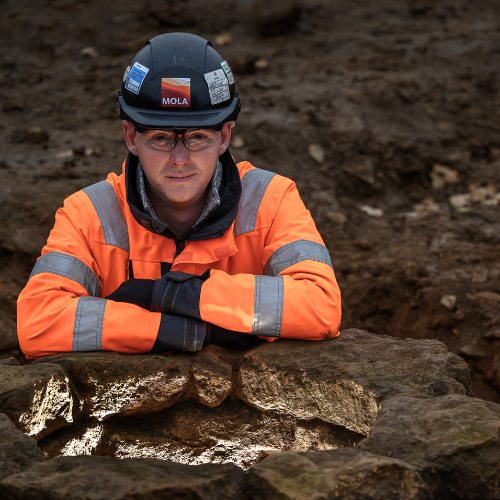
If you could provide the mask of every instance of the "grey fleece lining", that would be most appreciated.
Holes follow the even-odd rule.
[[[207,200],[200,216],[194,225],[192,229],[198,227],[220,204],[219,190],[222,179],[223,168],[220,161],[218,158],[214,173],[211,181]],[[145,182],[144,172],[141,164],[139,160],[136,177],[138,189],[142,203],[147,214],[153,218],[159,220],[147,193]]]

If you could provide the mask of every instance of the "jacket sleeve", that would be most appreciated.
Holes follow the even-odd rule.
[[[27,284],[18,299],[18,334],[21,348],[29,359],[60,352],[109,350],[126,353],[161,352],[168,350],[197,350],[201,348],[205,334],[204,322],[191,318],[177,317],[146,310],[136,305],[103,298],[119,286],[126,277],[126,266],[128,262],[128,253],[125,249],[106,244],[102,237],[103,231],[85,193],[79,192],[67,199],[63,208],[58,210],[54,227],[49,236],[48,241],[34,267]],[[105,280],[98,264],[97,253],[102,257],[107,255],[108,263]]]
[[[238,251],[245,253],[250,261],[257,260],[261,273],[229,274],[221,270],[211,269],[209,277],[199,284],[199,298],[193,298],[182,285],[171,310],[175,314],[187,311],[187,304],[195,304],[190,314],[210,323],[229,330],[248,333],[271,340],[275,338],[287,338],[319,340],[338,336],[341,316],[341,300],[329,253],[320,236],[309,212],[305,207],[293,182],[278,175],[268,186],[257,210],[254,203],[250,211],[255,217],[254,231],[236,236]],[[240,211],[246,209],[240,202]]]

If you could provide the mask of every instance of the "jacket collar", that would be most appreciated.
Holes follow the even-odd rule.
[[[184,241],[195,241],[222,237],[224,233],[233,223],[237,213],[242,190],[241,181],[237,167],[229,151],[229,149],[219,157],[222,167],[222,177],[218,191],[220,202],[219,206],[198,225],[195,225]],[[148,214],[143,205],[137,183],[138,157],[129,153],[125,166],[125,179],[127,202],[131,212],[136,221],[148,230],[156,234],[160,234],[171,239],[179,239],[175,233],[167,224]]]

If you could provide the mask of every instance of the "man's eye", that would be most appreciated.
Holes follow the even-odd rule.
[[[193,135],[189,138],[192,140],[202,140],[207,138],[208,137],[204,134],[202,133],[198,133]]]
[[[155,142],[164,142],[168,140],[168,137],[164,135],[158,135],[153,138]]]

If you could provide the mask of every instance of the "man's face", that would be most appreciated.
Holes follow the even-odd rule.
[[[214,172],[218,156],[225,152],[229,143],[231,132],[231,123],[226,123],[221,132],[215,132],[215,140],[208,148],[197,151],[188,150],[182,140],[178,140],[174,148],[169,151],[159,151],[152,148],[143,140],[130,122],[123,120],[123,128],[129,150],[139,158],[148,182],[148,191],[153,203],[163,203],[171,209],[187,209],[197,206],[206,194],[208,185]]]

